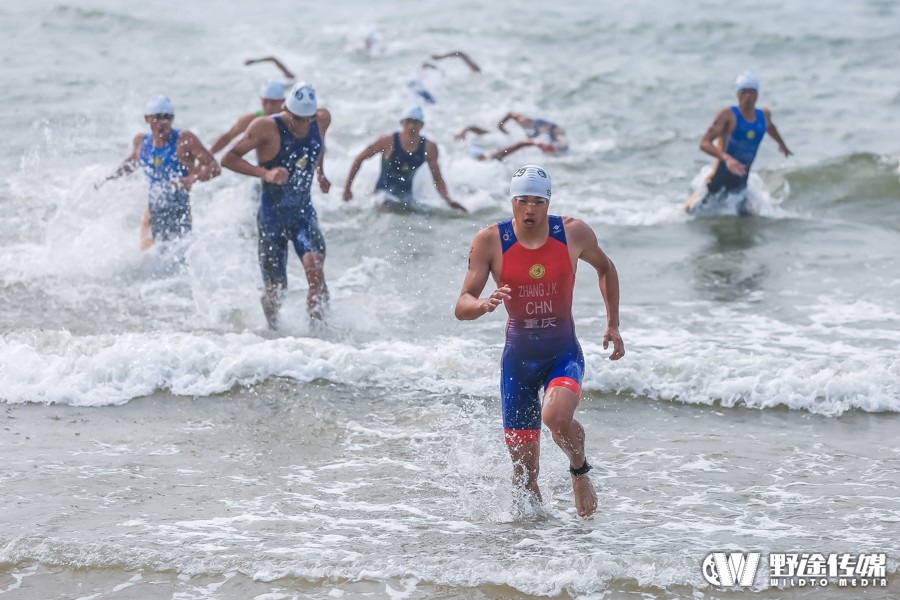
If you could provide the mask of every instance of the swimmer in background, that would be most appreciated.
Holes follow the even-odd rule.
[[[425,61],[421,66],[419,74],[411,78],[407,82],[407,87],[415,96],[417,101],[423,101],[429,104],[435,104],[437,101],[432,92],[427,89],[423,80],[428,69],[433,70],[443,73],[443,70],[431,62]],[[437,61],[449,58],[458,58],[462,60],[470,70],[477,73],[481,73],[481,68],[464,52],[459,50],[455,50],[441,54],[432,54],[431,59]]]
[[[792,155],[780,135],[771,117],[771,111],[767,108],[756,108],[759,89],[759,80],[753,73],[745,72],[736,78],[738,104],[719,111],[700,142],[700,149],[718,160],[708,180],[704,196],[698,200],[698,194],[693,194],[685,204],[685,210],[690,213],[698,212],[702,207],[714,204],[729,194],[745,194],[738,206],[738,213],[745,216],[752,213],[745,193],[751,167],[763,138],[767,132],[777,143],[779,151],[786,157]]]
[[[107,180],[113,180],[141,168],[149,180],[148,207],[141,225],[141,247],[144,251],[156,241],[170,241],[180,238],[192,230],[192,221],[189,192],[196,181],[206,181],[220,175],[220,169],[213,156],[192,132],[173,128],[174,106],[167,96],[159,96],[150,101],[145,107],[144,118],[151,130],[150,134],[136,134],[133,140],[132,153]]]
[[[501,149],[488,155],[488,153],[475,151],[475,157],[481,160],[492,159],[501,160],[507,156],[523,148],[530,147],[536,147],[546,154],[559,154],[568,150],[568,143],[565,130],[556,123],[542,119],[531,118],[516,112],[510,111],[499,120],[498,129],[504,133],[509,133],[506,128],[506,122],[513,120],[523,128],[527,139]],[[480,136],[491,132],[490,131],[475,125],[468,125],[453,137],[457,140],[464,140],[469,132]]]
[[[278,81],[270,80],[263,85],[260,91],[261,110],[241,115],[232,127],[216,139],[210,149],[213,154],[217,154],[236,138],[245,132],[250,123],[256,118],[276,114],[282,110],[286,90],[284,84]]]
[[[401,129],[391,134],[386,134],[378,138],[355,157],[349,171],[343,194],[343,201],[350,201],[353,197],[352,184],[363,162],[381,153],[381,173],[374,190],[385,192],[385,198],[381,209],[405,212],[415,210],[417,204],[412,193],[413,177],[416,171],[423,163],[427,163],[431,172],[436,190],[449,206],[463,212],[468,212],[465,208],[450,197],[438,163],[438,150],[436,144],[419,134],[424,126],[424,115],[421,107],[413,106],[403,113],[400,121]]]

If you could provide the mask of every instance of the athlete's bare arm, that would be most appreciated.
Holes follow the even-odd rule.
[[[790,156],[793,154],[788,148],[781,137],[774,123],[771,118],[771,113],[769,109],[763,108],[762,110],[765,115],[767,127],[766,131],[778,145],[779,151],[786,157]]]
[[[353,198],[351,188],[353,182],[363,162],[379,153],[388,154],[392,148],[393,134],[385,134],[377,139],[358,154],[351,165],[345,185],[343,196],[343,201],[348,201]]]
[[[505,128],[506,121],[513,120],[526,129],[532,125],[533,125],[533,120],[519,113],[512,111],[510,111],[499,120],[498,125],[498,129],[505,133],[509,133]]]
[[[144,134],[136,134],[132,143],[132,149],[130,154],[111,175],[107,176],[104,180],[97,182],[94,187],[97,189],[107,181],[113,180],[128,174],[139,168],[139,161],[140,149],[144,138]]]
[[[461,130],[461,131],[454,135],[454,139],[461,141],[465,139],[467,133],[473,133],[477,135],[483,135],[489,133],[489,131],[480,127],[476,125],[469,125]]]
[[[548,144],[538,142],[534,140],[522,140],[514,144],[496,151],[491,154],[491,158],[497,160],[502,160],[509,155],[523,148],[534,146],[540,147],[545,153],[554,153],[555,149]]]
[[[600,290],[605,304],[607,316],[607,328],[603,338],[603,346],[606,350],[611,342],[613,345],[613,351],[609,358],[614,361],[623,357],[625,353],[624,344],[619,333],[619,281],[616,267],[599,246],[595,233],[587,224],[580,220],[566,217],[564,221],[567,239],[573,253],[577,258],[586,262],[594,268],[598,275]]]
[[[321,139],[321,150],[316,162],[316,175],[320,188],[323,193],[328,193],[331,185],[324,173],[324,157],[326,149],[326,132],[331,123],[331,113],[326,109],[322,108],[317,110],[316,117]]]
[[[435,54],[430,57],[434,60],[439,60],[452,57],[457,57],[464,61],[471,70],[475,72],[481,72],[480,68],[465,52],[456,50],[458,51],[452,51],[442,54]]]
[[[217,138],[210,148],[210,152],[215,155],[229,144],[233,140],[243,133],[249,125],[257,116],[255,113],[250,113],[242,115],[230,129]]]
[[[499,269],[501,261],[499,231],[497,226],[493,225],[480,231],[475,237],[469,252],[468,268],[455,309],[455,317],[460,320],[473,320],[493,311],[505,300],[510,299],[511,287],[501,283],[488,297],[481,300],[480,296],[491,274],[495,280],[499,277]]]
[[[276,156],[280,142],[280,136],[274,118],[270,117],[254,119],[242,137],[222,158],[222,166],[238,173],[262,179],[267,182],[278,185],[284,185],[289,180],[289,173],[286,168],[279,166],[272,169],[267,169],[251,164],[242,157],[252,150],[256,150],[259,161],[264,162],[271,160]]]
[[[438,162],[438,149],[435,143],[429,140],[425,146],[425,157],[426,161],[429,166],[434,182],[435,187],[440,195],[450,207],[464,212],[468,212],[466,208],[454,201],[450,197],[445,183],[442,176]]]
[[[704,152],[717,159],[724,162],[729,171],[739,176],[746,174],[746,166],[736,160],[725,152],[723,141],[734,129],[736,125],[736,120],[730,108],[725,108],[718,113],[704,135],[700,143],[700,149]],[[717,139],[720,143],[716,144]]]
[[[247,66],[263,62],[271,62],[279,69],[286,78],[290,79],[294,79],[295,76],[283,63],[273,56],[268,56],[256,59],[247,59],[244,64]]]
[[[196,135],[189,131],[182,131],[179,137],[179,160],[188,167],[189,175],[179,179],[179,184],[185,189],[190,190],[195,181],[207,181],[219,175],[221,170],[213,155],[205,147]]]

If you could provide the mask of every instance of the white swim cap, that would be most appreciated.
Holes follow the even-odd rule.
[[[154,98],[145,106],[144,115],[148,116],[160,114],[169,114],[174,115],[174,107],[170,99],[166,96],[161,95]]]
[[[283,83],[275,80],[268,80],[262,87],[260,91],[260,98],[266,100],[284,100],[285,94],[285,87]]]
[[[286,99],[285,104],[288,111],[297,116],[304,117],[312,116],[316,114],[317,108],[316,92],[311,84],[304,82],[298,82],[292,88]]]
[[[422,109],[418,106],[411,106],[404,112],[400,120],[403,121],[409,120],[413,120],[418,121],[424,123],[424,114]]]
[[[738,76],[735,82],[738,91],[745,89],[752,89],[758,92],[759,90],[759,81],[756,75],[749,71],[745,71]]]
[[[541,167],[534,165],[526,165],[516,171],[511,180],[510,187],[510,198],[521,196],[535,196],[544,198],[549,201],[551,196],[551,179],[548,173]]]

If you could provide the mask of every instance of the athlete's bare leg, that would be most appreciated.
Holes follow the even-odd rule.
[[[261,299],[262,306],[269,328],[273,330],[278,330],[278,316],[286,288],[286,284],[266,284],[264,293]]]
[[[543,501],[537,482],[539,471],[540,445],[539,441],[507,445],[513,464],[513,477],[512,482],[515,487],[523,488],[533,494],[539,502]]]
[[[324,319],[328,304],[329,296],[324,274],[324,254],[309,252],[303,255],[302,260],[309,286],[307,302],[307,308],[311,323],[321,323]]]
[[[153,238],[150,223],[150,213],[148,207],[143,216],[140,228],[140,238],[141,250],[144,251],[151,247],[154,241]]]
[[[585,437],[584,430],[580,423],[573,418],[580,398],[574,391],[562,386],[554,386],[547,391],[542,410],[542,420],[550,430],[554,440],[567,456],[572,469],[578,469],[585,465],[586,461],[584,442]],[[587,473],[580,475],[571,475],[577,513],[582,517],[589,517],[596,511],[598,502],[596,493]]]

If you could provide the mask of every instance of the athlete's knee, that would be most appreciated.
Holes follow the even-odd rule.
[[[541,414],[542,422],[555,434],[567,432],[574,418],[574,413],[580,398],[580,386],[576,390],[571,387],[578,384],[573,382],[569,385],[550,385],[545,394],[545,399]]]
[[[558,435],[568,430],[573,420],[574,413],[557,405],[550,405],[545,407],[542,413],[542,421],[554,435]]]

